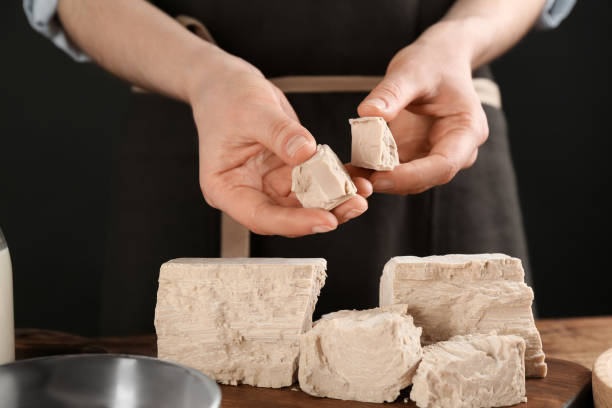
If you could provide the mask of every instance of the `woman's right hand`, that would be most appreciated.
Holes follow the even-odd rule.
[[[70,38],[95,61],[114,74],[137,86],[188,102],[192,107],[199,135],[200,183],[206,202],[227,213],[255,233],[298,236],[334,230],[338,224],[363,213],[367,208],[366,196],[372,193],[371,183],[363,178],[354,180],[360,194],[330,212],[319,209],[304,209],[290,191],[292,167],[310,158],[316,150],[316,143],[311,134],[300,125],[296,115],[284,95],[255,68],[191,33],[169,16],[146,1],[98,0],[61,0],[58,6],[59,17]]]
[[[269,235],[300,236],[334,230],[338,224],[361,215],[367,208],[366,197],[372,193],[372,187],[369,181],[363,178],[354,178],[359,194],[337,207],[331,212],[320,209],[304,209],[290,189],[292,168],[310,158],[316,151],[316,140],[300,123],[294,111],[283,93],[265,78],[261,72],[243,60],[222,52],[216,57],[214,70],[207,69],[207,75],[197,79],[191,87],[190,99],[199,136],[200,186],[208,204],[225,212],[255,233]]]

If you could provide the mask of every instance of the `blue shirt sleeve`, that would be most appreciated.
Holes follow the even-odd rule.
[[[77,45],[73,43],[63,30],[61,23],[57,16],[57,8],[58,0],[23,0],[23,5],[25,13],[30,24],[35,30],[51,40],[55,45],[64,51],[76,61],[81,62],[86,62],[91,60]]]
[[[536,28],[546,30],[554,29],[570,14],[577,0],[547,0],[544,6],[540,16],[536,24]]]

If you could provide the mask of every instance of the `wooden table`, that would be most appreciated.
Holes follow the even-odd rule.
[[[592,317],[557,319],[541,319],[536,321],[536,325],[540,332],[546,357],[554,357],[578,363],[591,370],[596,358],[606,350],[612,348],[612,315],[603,317]]]
[[[543,319],[536,322],[542,338],[544,351],[551,364],[567,373],[568,377],[576,376],[572,381],[590,381],[590,373],[578,366],[558,360],[567,360],[582,365],[590,370],[597,356],[607,349],[612,347],[612,317],[571,318],[567,319]],[[157,355],[155,335],[92,339],[58,332],[32,329],[21,329],[16,331],[16,353],[18,359],[56,354],[95,353],[120,353],[153,356]],[[243,386],[239,387],[223,386],[223,407],[252,406],[268,406],[272,397],[278,406],[326,407],[382,406],[378,404],[357,404],[353,402],[325,399],[318,399],[298,392],[295,386],[282,391]],[[565,390],[562,382],[554,381],[536,383],[532,386],[545,388],[558,387],[552,394],[562,394]],[[532,401],[529,405],[547,407],[556,405],[549,400]],[[581,400],[587,400],[592,397],[582,395]]]

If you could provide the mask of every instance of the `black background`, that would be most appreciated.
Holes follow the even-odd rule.
[[[92,65],[78,65],[29,28],[19,2],[1,2],[0,9],[0,74],[0,224],[10,245],[14,274],[16,326],[58,329],[89,335],[98,335],[99,283],[105,268],[105,225],[108,220],[109,175],[113,166],[111,154],[127,103],[128,87]],[[569,18],[554,32],[532,32],[523,42],[493,65],[503,96],[503,104],[508,117],[513,157],[516,165],[540,317],[612,314],[612,285],[609,248],[612,225],[609,213],[612,202],[609,192],[611,169],[610,112],[606,103],[609,96],[610,18],[608,1],[580,1]]]

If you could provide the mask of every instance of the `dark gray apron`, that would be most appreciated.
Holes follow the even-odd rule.
[[[322,257],[328,260],[328,277],[318,302],[315,315],[347,308],[377,307],[379,279],[385,262],[393,256],[459,253],[501,252],[521,258],[528,273],[527,254],[514,173],[509,150],[505,118],[501,110],[484,105],[490,128],[490,135],[473,167],[462,172],[448,184],[414,196],[375,194],[369,199],[369,211],[330,233],[293,239],[251,235],[251,257]],[[220,213],[207,205],[200,194],[198,179],[197,135],[189,106],[153,94],[133,94],[116,158],[109,237],[109,265],[102,290],[101,334],[152,333],[158,274],[161,263],[176,257],[219,257]],[[190,15],[205,23],[219,46],[257,66],[268,77],[291,75],[383,75],[387,64],[395,53],[413,40],[428,26],[440,19],[453,1],[366,0],[254,1],[163,0],[154,2],[172,16]],[[357,116],[356,108],[367,93],[289,94],[289,99],[303,124],[320,143],[329,144],[344,162],[350,161],[350,130],[346,119]],[[474,77],[492,77],[487,66],[474,73]]]

